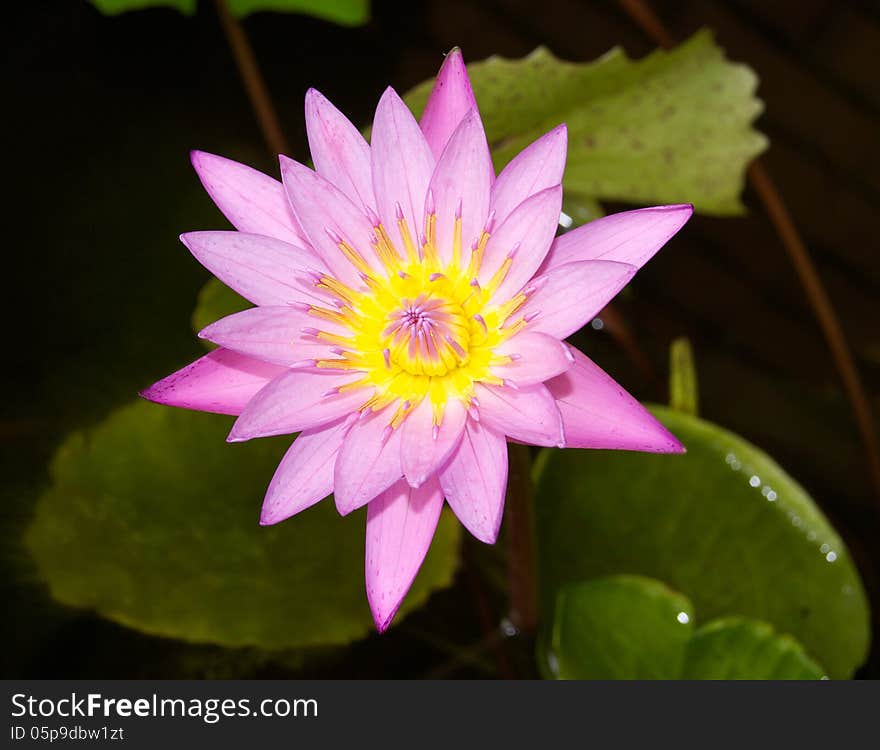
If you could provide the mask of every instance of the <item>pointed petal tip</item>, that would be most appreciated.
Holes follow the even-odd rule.
[[[345,517],[352,513],[352,512],[358,508],[355,507],[350,507],[340,502],[339,498],[335,493],[333,497],[336,509],[340,516]]]
[[[669,429],[653,415],[648,412],[653,420],[654,424],[655,439],[647,450],[653,452],[662,454],[681,455],[687,453],[687,449]]]
[[[376,592],[368,588],[367,593],[368,602],[377,631],[380,635],[387,631],[391,625],[403,601],[403,596],[394,606],[389,609],[387,601],[382,602],[382,597]]]
[[[553,136],[557,136],[565,138],[567,140],[568,133],[567,124],[565,123],[560,123],[547,134]]]
[[[138,396],[152,403],[164,406],[177,406],[177,404],[170,402],[169,393],[169,389],[166,382],[167,378],[156,382],[148,387],[138,391]]]
[[[234,425],[230,432],[227,436],[225,440],[228,443],[234,443],[245,442],[251,438],[245,435],[240,432],[236,431],[235,427]]]
[[[402,101],[400,96],[392,86],[388,85],[384,90],[380,98],[378,105],[381,106],[383,102],[388,99],[395,100],[400,100]]]
[[[406,476],[407,482],[412,489],[417,489],[423,485],[427,481],[427,477],[423,475],[417,476]]]
[[[291,170],[295,169],[301,165],[295,160],[283,154],[278,154],[279,167],[281,171],[282,176],[284,176],[286,170]]]
[[[469,529],[470,534],[476,539],[482,543],[489,545],[494,545],[497,541],[500,531],[501,521],[501,517],[500,515],[497,522],[493,527],[484,529],[482,528],[475,528]]]
[[[210,161],[216,164],[225,162],[230,160],[213,153],[198,149],[190,149],[189,156],[191,164],[198,174]]]
[[[461,48],[457,46],[455,46],[446,53],[437,76],[438,77],[442,74],[447,73],[450,68],[456,67],[466,71],[463,54]]]
[[[276,525],[290,518],[294,513],[285,513],[283,508],[279,508],[277,504],[269,505],[264,502],[259,519],[259,526],[266,527]]]
[[[648,206],[641,210],[648,211],[652,211],[672,213],[679,213],[685,216],[683,224],[694,214],[694,205],[691,203],[683,203],[679,204],[671,204],[655,206]]]
[[[377,632],[380,635],[384,634],[390,626],[396,612],[396,610],[389,615],[383,616],[382,614],[375,612],[372,613]]]

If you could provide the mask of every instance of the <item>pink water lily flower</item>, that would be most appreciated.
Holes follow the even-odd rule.
[[[225,158],[194,151],[192,163],[210,196],[237,230],[184,233],[181,241],[218,278],[256,306],[210,324],[199,335],[220,347],[147,389],[142,396],[158,403],[237,416],[228,441],[299,432],[268,486],[260,523],[277,524],[332,494],[341,515],[367,505],[366,590],[377,629],[387,628],[425,557],[445,501],[474,537],[491,544],[499,534],[507,477],[507,440],[540,446],[682,452],[681,444],[614,380],[564,339],[588,322],[692,215],[691,205],[662,206],[610,215],[557,237],[568,132],[562,124],[529,145],[495,177],[484,130],[460,51],[447,55],[419,123],[393,89],[386,89],[376,109],[370,145],[344,115],[314,89],[306,94],[306,124],[314,170],[281,155],[282,182]]]

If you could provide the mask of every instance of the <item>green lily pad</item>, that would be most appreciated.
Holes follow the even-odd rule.
[[[740,680],[813,680],[822,679],[824,675],[822,668],[811,659],[797,641],[789,636],[780,635],[767,623],[741,618],[726,618],[713,621],[699,628],[693,635],[687,647],[682,675],[683,679]]]
[[[846,546],[807,493],[766,454],[736,435],[703,420],[657,406],[651,410],[687,446],[688,454],[680,456],[581,450],[545,451],[536,465],[536,511],[545,612],[552,612],[556,594],[565,584],[618,573],[646,575],[663,581],[692,600],[702,621],[738,614],[767,622],[781,632],[792,634],[833,678],[849,677],[865,658],[869,642],[869,617],[864,590]]]
[[[359,26],[369,21],[369,0],[227,0],[229,8],[233,15],[243,17],[257,11],[269,11],[304,14],[331,21],[346,26]],[[165,7],[174,8],[187,16],[196,13],[197,0],[91,0],[92,4],[106,15],[114,15],[128,11],[154,7]]]
[[[567,585],[558,594],[551,645],[550,669],[561,679],[671,679],[681,672],[686,647],[691,636],[692,606],[684,596],[651,579],[633,576],[615,576]]]
[[[373,631],[363,583],[364,512],[342,519],[328,500],[272,528],[258,526],[262,495],[290,439],[266,439],[233,446],[224,442],[230,419],[136,402],[116,411],[93,431],[73,433],[57,452],[51,467],[52,485],[39,500],[25,541],[52,596],[61,603],[93,609],[104,617],[148,633],[197,642],[279,649],[344,644]],[[457,565],[459,529],[452,517],[443,517],[427,559],[403,607],[403,613],[423,604],[432,590],[449,585]]]
[[[691,202],[699,211],[720,216],[744,212],[740,198],[746,165],[767,147],[767,139],[750,126],[763,109],[754,93],[758,80],[749,67],[729,62],[708,31],[702,31],[671,51],[658,51],[641,60],[633,61],[618,47],[591,63],[570,63],[559,60],[544,47],[517,61],[496,57],[467,66],[498,169],[533,140],[562,121],[568,124],[569,146],[564,185],[566,192],[602,200],[617,200],[643,204]],[[432,84],[429,80],[408,93],[405,99],[416,114],[424,108]]]
[[[792,636],[778,634],[768,623],[740,617],[720,618],[693,631],[694,613],[690,600],[658,581],[638,576],[617,575],[566,585],[558,593],[549,650],[541,641],[546,673],[559,679],[815,680],[825,678],[824,673]]]

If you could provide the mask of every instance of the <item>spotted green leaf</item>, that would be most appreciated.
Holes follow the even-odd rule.
[[[834,679],[848,677],[863,662],[869,645],[869,619],[864,590],[846,546],[805,490],[765,453],[736,435],[696,417],[658,407],[652,411],[685,444],[688,454],[679,456],[597,451],[545,451],[536,467],[536,507],[545,612],[552,612],[556,594],[565,584],[618,573],[636,574],[658,578],[691,599],[702,622],[722,616],[739,615],[767,621],[780,632],[793,634]]]
[[[72,434],[60,448],[51,466],[51,487],[41,496],[25,541],[52,596],[61,603],[93,609],[106,618],[151,634],[231,646],[256,646],[273,649],[342,644],[370,633],[373,627],[366,601],[363,578],[364,512],[341,519],[330,499],[272,528],[258,526],[262,495],[290,439],[267,439],[232,446],[223,441],[230,425],[229,418],[161,407],[141,401],[119,409],[94,430]],[[424,603],[431,590],[449,585],[457,565],[458,524],[444,516],[425,564],[403,606],[408,611]]]
[[[706,30],[671,51],[658,51],[641,60],[632,60],[618,47],[592,63],[561,62],[546,48],[538,48],[526,58],[515,60],[496,57],[467,66],[490,142],[496,167],[500,168],[531,141],[563,121],[569,128],[569,149],[564,183],[565,191],[595,199],[616,200],[643,204],[691,202],[704,213],[723,215],[742,213],[740,197],[747,163],[766,148],[767,140],[750,126],[763,107],[754,94],[758,79],[748,67],[729,62]],[[429,80],[408,93],[406,101],[417,113],[422,111],[432,84]]]

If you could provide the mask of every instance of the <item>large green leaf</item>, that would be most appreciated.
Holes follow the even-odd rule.
[[[686,650],[682,679],[738,680],[817,680],[825,676],[822,668],[806,655],[802,646],[791,637],[777,634],[771,626],[763,622],[741,618],[726,618],[713,621],[701,627],[693,634]]]
[[[51,466],[52,486],[40,499],[25,540],[53,597],[64,604],[92,608],[105,617],[149,633],[223,645],[280,648],[341,644],[365,635],[373,630],[363,584],[364,513],[340,519],[331,501],[325,501],[276,527],[257,526],[262,495],[289,439],[268,439],[235,446],[224,443],[230,419],[136,402],[117,411],[93,431],[73,434],[60,449]],[[458,525],[444,516],[427,559],[403,607],[407,611],[423,603],[431,590],[450,584],[457,563]]]
[[[750,126],[763,107],[754,94],[758,79],[748,67],[731,63],[705,30],[671,51],[658,51],[639,61],[630,60],[621,49],[614,49],[593,63],[561,62],[543,47],[519,61],[495,57],[467,66],[498,169],[535,138],[563,121],[569,127],[569,148],[564,184],[566,191],[586,197],[642,203],[692,202],[699,211],[720,215],[742,213],[740,198],[747,163],[767,147],[766,138]],[[430,80],[415,88],[404,98],[415,112],[422,112],[431,86]]]
[[[834,678],[847,677],[863,662],[869,643],[869,618],[864,591],[846,547],[805,491],[768,456],[743,439],[703,420],[659,407],[653,411],[689,449],[684,456],[577,450],[545,451],[536,467],[536,505],[545,611],[551,612],[556,593],[564,584],[616,573],[640,574],[660,579],[690,598],[704,621],[726,615],[743,615],[767,621],[781,632],[792,633]]]
[[[241,17],[260,11],[270,11],[305,14],[331,21],[346,26],[355,26],[365,24],[369,19],[369,0],[226,0],[233,15]],[[90,0],[103,14],[114,15],[128,11],[154,7],[172,7],[187,15],[195,14],[198,0]]]
[[[688,599],[655,580],[638,576],[617,575],[566,585],[558,593],[549,650],[545,655],[550,675],[560,679],[682,679],[815,680],[824,678],[824,672],[805,652],[802,646],[791,636],[777,634],[768,623],[740,617],[716,619],[693,632],[694,610]]]
[[[673,679],[680,673],[687,644],[691,634],[692,608],[689,600],[657,581],[637,576],[614,576],[564,586],[558,595],[551,645],[551,668],[560,679]]]

